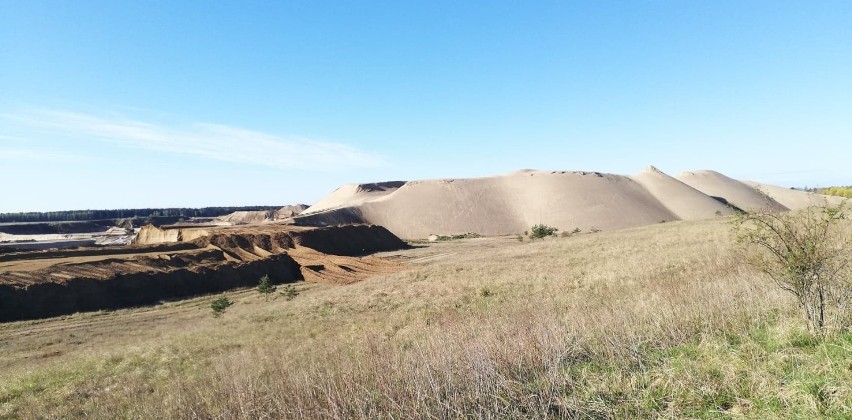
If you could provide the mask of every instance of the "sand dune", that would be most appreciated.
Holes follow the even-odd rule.
[[[748,184],[712,171],[687,172],[675,179],[652,166],[640,173],[632,176],[587,172],[523,170],[500,176],[469,179],[452,179],[344,185],[293,219],[298,224],[316,226],[356,223],[366,223],[384,226],[399,237],[413,239],[424,238],[432,234],[451,235],[472,232],[484,235],[516,234],[529,230],[532,225],[541,223],[556,227],[563,231],[578,228],[583,231],[619,229],[670,221],[703,219],[733,214],[736,208],[784,210],[803,207],[808,194],[764,185],[759,190]]]
[[[228,225],[236,225],[253,224],[283,220],[292,218],[293,216],[297,215],[309,207],[304,204],[297,204],[293,205],[288,205],[274,211],[238,211],[222,216],[216,218],[214,223]]]
[[[715,171],[703,170],[701,171],[685,172],[675,178],[710,196],[723,199],[733,206],[746,211],[755,210],[763,210],[784,211],[789,209],[769,196],[742,182],[728,177]]]
[[[837,204],[845,200],[841,197],[829,196],[803,191],[786,188],[749,181],[742,181],[746,184],[772,197],[775,201],[792,210],[796,210],[815,205],[832,204]]]
[[[735,212],[732,208],[675,178],[668,175],[651,166],[642,172],[631,177],[644,187],[681,220],[693,220],[709,218],[719,215],[729,215]]]
[[[407,183],[403,181],[393,181],[389,182],[385,182],[365,184],[348,184],[339,188],[313,205],[308,208],[314,212],[346,206],[351,206],[360,204],[371,199],[375,199],[393,192]]]

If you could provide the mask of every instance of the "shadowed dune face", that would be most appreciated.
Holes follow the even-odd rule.
[[[668,221],[705,219],[734,213],[736,209],[767,209],[781,211],[800,207],[808,198],[808,193],[787,190],[778,187],[757,189],[753,186],[712,171],[688,172],[673,178],[652,166],[633,176],[586,172],[523,170],[500,176],[471,179],[453,179],[349,185],[339,188],[294,218],[296,225],[326,226],[344,223],[365,223],[383,225],[398,236],[411,239],[424,238],[432,234],[452,235],[473,232],[485,235],[515,234],[528,230],[532,225],[542,223],[564,230],[620,229]]]

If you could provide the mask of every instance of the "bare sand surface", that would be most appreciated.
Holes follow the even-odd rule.
[[[821,196],[776,187],[755,185],[733,179],[714,171],[686,172],[674,178],[652,166],[633,176],[581,171],[547,171],[523,170],[500,176],[465,179],[448,179],[344,185],[293,218],[296,224],[319,226],[352,223],[366,223],[384,226],[399,237],[411,239],[425,238],[432,234],[451,235],[472,232],[484,235],[518,234],[528,230],[535,224],[546,224],[562,230],[611,230],[679,220],[698,220],[733,214],[737,209],[748,210],[765,209],[781,211],[798,208],[813,200],[819,201]]]

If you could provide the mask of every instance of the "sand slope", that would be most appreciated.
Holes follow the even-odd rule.
[[[837,204],[845,200],[841,197],[829,196],[803,191],[786,188],[749,181],[742,181],[747,185],[760,191],[771,197],[776,201],[786,207],[792,210],[802,209],[814,205],[833,204]]]
[[[627,228],[669,221],[706,219],[735,213],[735,207],[746,210],[767,209],[782,211],[805,206],[811,195],[778,187],[761,186],[760,191],[753,186],[712,171],[686,172],[675,179],[652,166],[637,175],[627,176],[594,172],[546,171],[523,170],[500,176],[469,179],[452,179],[344,185],[293,219],[296,224],[316,226],[356,223],[368,223],[384,226],[397,236],[410,239],[425,238],[432,234],[451,235],[472,232],[484,235],[516,234],[529,230],[532,225],[541,223],[556,227],[563,231],[578,228],[583,231]]]
[[[286,206],[274,211],[237,211],[224,216],[220,216],[215,219],[214,223],[228,225],[235,225],[254,224],[289,219],[310,207],[304,204],[295,204]]]
[[[403,181],[391,181],[386,182],[363,184],[349,184],[342,186],[307,209],[313,212],[347,206],[358,205],[368,200],[377,198],[392,193],[407,183]]]
[[[750,186],[740,181],[728,177],[718,172],[707,170],[685,172],[675,178],[709,196],[719,198],[744,211],[761,210],[785,211],[789,209],[775,200]]]
[[[487,235],[514,234],[528,230],[534,224],[543,223],[565,230],[615,229],[682,219],[653,196],[643,185],[626,176],[588,172],[548,172],[527,170],[501,176],[483,178],[416,181],[401,183],[349,185],[340,188],[295,218],[296,224],[315,225],[326,225],[361,222],[382,225],[400,237],[411,238],[423,238],[433,234],[459,234],[471,232]],[[712,215],[717,208],[716,203],[711,203],[712,208],[701,213]]]
[[[679,218],[683,220],[695,220],[711,218],[717,215],[729,215],[735,212],[732,208],[675,178],[670,176],[652,166],[638,174],[631,177],[644,187]]]

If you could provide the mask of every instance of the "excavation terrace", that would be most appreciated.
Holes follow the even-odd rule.
[[[0,254],[0,321],[22,320],[62,315],[78,312],[148,305],[163,301],[257,285],[259,277],[269,275],[274,283],[284,283],[302,280],[344,284],[355,282],[372,274],[397,270],[399,264],[369,255],[374,253],[405,248],[407,244],[381,226],[355,225],[314,228],[277,224],[257,226],[163,229],[150,226],[143,228],[135,244],[128,246],[21,252]]]

